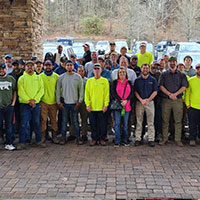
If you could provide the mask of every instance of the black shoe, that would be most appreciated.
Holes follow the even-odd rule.
[[[88,140],[88,137],[85,135],[82,136],[82,141],[85,142],[89,141]]]
[[[129,147],[130,145],[130,143],[128,142],[123,142],[122,145],[126,147]]]
[[[134,145],[137,146],[139,146],[141,143],[141,141],[135,141]]]
[[[76,139],[76,137],[71,135],[67,138],[68,141],[72,141]]]
[[[79,145],[83,145],[83,141],[79,139],[75,141],[77,142],[76,143]]]
[[[148,144],[150,147],[155,147],[155,142],[153,141],[149,141]]]

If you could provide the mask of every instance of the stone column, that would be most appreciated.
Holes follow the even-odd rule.
[[[0,0],[0,57],[3,59],[6,54],[10,54],[16,59],[30,59],[32,55],[42,58],[42,36],[43,32],[42,25],[43,20],[42,16],[44,0],[14,0],[11,6],[9,0]]]

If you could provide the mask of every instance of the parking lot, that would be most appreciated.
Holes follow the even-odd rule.
[[[12,152],[1,150],[0,169],[0,199],[6,199],[10,198],[15,199],[46,199],[44,198],[54,199],[124,199],[152,197],[183,198],[193,198],[197,199],[200,195],[200,145],[193,148],[186,145],[182,148],[172,144],[163,147],[157,146],[152,148],[145,145],[138,147],[124,147],[114,148],[111,144],[105,147],[99,146],[91,147],[87,145],[78,146],[72,142],[62,146],[49,143],[47,148],[29,148],[23,151],[14,151]]]

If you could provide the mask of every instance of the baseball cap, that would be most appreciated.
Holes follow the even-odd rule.
[[[177,58],[173,56],[169,57],[168,61],[177,61]]]
[[[42,60],[38,59],[37,59],[35,63],[38,64],[36,63],[41,63],[42,64],[43,63]]]
[[[18,64],[19,66],[20,62],[19,60],[14,60],[12,63],[12,65]]]
[[[52,65],[52,62],[50,60],[46,60],[44,64],[45,65]]]
[[[1,68],[6,68],[5,64],[3,63],[1,64],[0,65]]]
[[[116,45],[115,42],[110,42],[110,45]]]
[[[82,46],[85,47],[90,47],[90,45],[86,43]]]
[[[66,64],[70,63],[73,64],[72,60],[68,60],[67,59]]]
[[[75,53],[73,53],[69,56],[75,58],[77,57]]]
[[[97,64],[94,64],[93,69],[97,68],[101,68],[100,64],[99,63],[95,63]]]
[[[132,55],[130,59],[138,59],[138,57],[136,55]]]
[[[152,63],[152,64],[159,65],[161,64],[156,60],[155,59]]]
[[[28,60],[28,62],[27,60],[25,65],[31,64],[34,65],[34,62],[32,60]]]
[[[4,59],[5,57],[5,59],[8,58],[12,59],[12,56],[10,54],[6,54],[8,55],[5,55]]]
[[[198,68],[200,68],[200,63],[195,66],[196,70]]]
[[[119,49],[121,50],[125,48],[127,51],[127,47],[125,46],[123,46]]]
[[[146,44],[147,43],[144,42],[140,43],[140,47],[143,46],[147,47],[146,46]]]

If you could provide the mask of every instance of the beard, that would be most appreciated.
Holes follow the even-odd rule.
[[[0,77],[4,77],[6,74],[7,73],[3,73],[1,74],[0,72]]]
[[[142,75],[147,76],[149,73],[150,72],[142,72]]]

